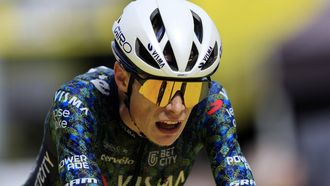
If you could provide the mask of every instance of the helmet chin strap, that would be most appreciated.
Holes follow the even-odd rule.
[[[132,91],[132,87],[135,79],[134,79],[133,75],[130,75],[130,77],[128,85],[128,89],[126,93],[124,94],[126,95],[124,101],[125,104],[128,110],[129,115],[131,120],[138,130],[138,135],[141,137],[146,137],[142,131],[136,123],[132,116],[130,108],[131,97]]]

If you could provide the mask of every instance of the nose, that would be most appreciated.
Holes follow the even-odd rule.
[[[184,104],[182,96],[180,94],[176,94],[172,99],[170,103],[166,106],[166,110],[170,113],[174,115],[178,115],[177,116],[181,114],[186,108]]]

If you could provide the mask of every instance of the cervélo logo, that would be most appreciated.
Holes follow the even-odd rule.
[[[101,160],[104,161],[117,164],[126,165],[130,165],[134,164],[135,161],[131,159],[130,159],[127,157],[122,157],[118,158],[110,156],[103,154],[101,156]]]

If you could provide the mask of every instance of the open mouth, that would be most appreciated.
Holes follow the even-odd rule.
[[[156,125],[159,130],[163,132],[169,133],[173,133],[177,131],[177,128],[178,130],[181,124],[181,122],[164,121],[163,121],[161,122],[156,122]]]

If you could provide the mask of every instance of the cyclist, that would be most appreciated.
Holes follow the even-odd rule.
[[[94,68],[63,85],[55,94],[53,105],[46,119],[43,143],[37,161],[37,166],[25,185],[63,185],[67,186],[80,185],[184,185],[197,154],[204,146],[208,155],[216,184],[232,186],[247,185],[255,185],[251,170],[240,149],[237,139],[235,120],[230,102],[224,88],[219,84],[211,80],[210,76],[218,69],[222,50],[222,45],[217,29],[206,12],[194,4],[185,0],[138,0],[130,3],[124,10],[122,15],[113,25],[113,32],[115,39],[112,43],[112,50],[117,60],[112,69],[105,67]]]

